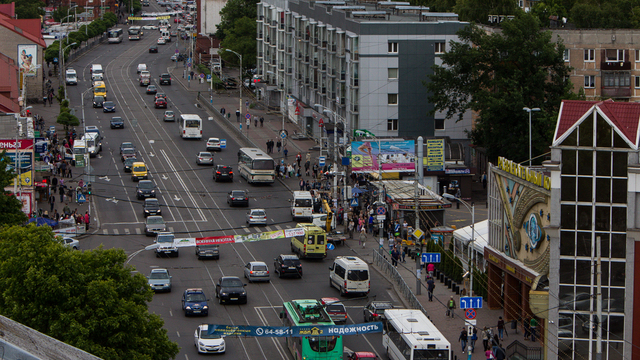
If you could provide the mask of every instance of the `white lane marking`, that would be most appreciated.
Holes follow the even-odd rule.
[[[267,226],[265,227],[266,231],[273,231],[271,227],[269,226]]]
[[[103,229],[103,235],[108,235],[108,230],[107,229]]]
[[[137,235],[140,235],[141,233],[141,229],[139,228],[135,228],[135,231]]]
[[[167,228],[169,229],[169,232],[174,233],[174,228],[172,227]]]
[[[250,232],[249,228],[245,227],[243,227],[243,229],[246,233],[250,233],[251,231]]]
[[[113,229],[114,236],[115,235],[119,235],[119,233],[118,229]]]
[[[275,228],[278,230],[282,230],[282,227],[279,225],[275,225]]]
[[[130,235],[130,230],[127,228],[125,228],[124,231],[126,235]]]

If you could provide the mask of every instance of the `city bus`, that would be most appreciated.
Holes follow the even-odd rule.
[[[107,93],[106,84],[102,81],[95,81],[94,84],[93,91],[93,95],[96,96],[103,96],[106,101],[107,97]]]
[[[245,178],[248,183],[274,183],[275,179],[275,161],[262,150],[255,148],[240,148],[238,155],[238,170],[241,176]]]
[[[412,309],[388,309],[383,312],[386,318],[385,327],[383,334],[382,343],[387,352],[390,360],[428,360],[433,359],[452,360],[451,344],[440,332],[434,324],[420,310]]]
[[[198,115],[192,114],[181,114],[180,117],[179,122],[180,136],[184,139],[188,138],[193,139],[202,139],[202,119]]]
[[[123,30],[120,28],[116,28],[108,31],[108,43],[121,43],[123,39]]]
[[[342,359],[344,350],[342,336],[311,336],[303,337],[286,337],[286,345],[293,356],[295,360]],[[287,327],[298,326],[308,326],[312,325],[323,326],[328,326],[335,325],[333,321],[327,313],[324,307],[318,300],[312,299],[306,300],[293,300],[289,302],[285,302],[280,316],[283,320],[283,326]]]
[[[142,36],[142,31],[140,26],[133,26],[128,29],[128,39],[131,41],[136,40],[140,40],[141,34]]]

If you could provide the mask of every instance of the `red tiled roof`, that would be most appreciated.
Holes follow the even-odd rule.
[[[13,3],[5,4],[0,4],[0,13],[5,14],[8,16],[12,18],[15,17],[15,2],[11,2]]]
[[[565,100],[562,103],[556,126],[556,130],[554,138],[554,143],[559,139],[581,119],[585,114],[590,113],[592,108],[595,107],[601,111],[622,136],[627,138],[627,140],[637,148],[638,146],[638,129],[640,125],[640,103],[618,102],[609,99],[605,101],[587,101]]]
[[[40,32],[40,19],[27,19],[17,20],[9,18],[7,15],[0,13],[0,26],[4,27],[16,33],[21,35],[36,44],[46,48],[46,44]],[[34,34],[33,32],[37,27],[37,30]]]

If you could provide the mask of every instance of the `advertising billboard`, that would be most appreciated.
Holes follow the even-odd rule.
[[[390,172],[396,172],[415,171],[415,140],[406,140],[404,141],[364,141],[352,142],[352,153],[351,157],[352,167],[352,171],[360,172],[367,171],[378,171],[378,164],[380,161],[381,171]]]
[[[37,45],[18,45],[18,59],[20,71],[24,72],[25,76],[36,76],[37,72],[36,66],[38,58],[37,57]]]

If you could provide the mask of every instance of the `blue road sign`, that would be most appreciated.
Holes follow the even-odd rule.
[[[327,249],[329,250],[333,250],[335,249],[335,245],[332,243],[328,243],[327,245]]]
[[[357,207],[359,203],[358,200],[358,198],[353,198],[350,203],[350,206],[353,207]]]
[[[319,166],[321,166],[321,167],[325,165],[326,157],[324,156],[320,156],[319,159]]]
[[[376,213],[378,215],[385,215],[386,211],[386,209],[384,207],[380,206],[378,208],[377,206]]]
[[[478,309],[483,307],[483,298],[481,297],[461,297],[460,300],[460,304],[459,308],[462,309],[467,309],[469,308]]]
[[[245,118],[247,119],[251,119],[251,114],[247,113],[246,115],[245,113]]]
[[[441,261],[441,253],[422,253],[422,262],[425,263],[440,263]]]
[[[226,148],[226,139],[220,139],[220,148],[222,149]]]
[[[85,203],[86,201],[86,196],[83,194],[79,192],[78,194],[77,192],[77,203]]]

